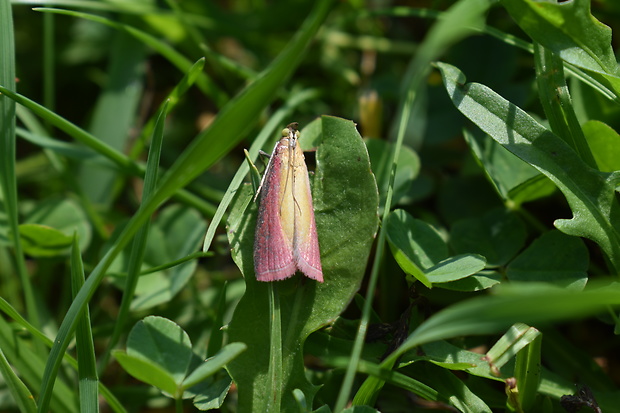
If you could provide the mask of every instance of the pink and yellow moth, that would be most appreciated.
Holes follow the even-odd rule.
[[[308,277],[323,283],[323,276],[314,213],[307,168],[302,150],[298,143],[299,133],[297,129],[299,123],[291,123],[282,132],[282,137],[275,147],[271,156],[257,193],[261,196],[255,236],[254,253],[255,272],[257,280],[265,282],[283,280],[293,276],[298,270]]]

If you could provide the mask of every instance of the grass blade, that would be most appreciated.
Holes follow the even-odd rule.
[[[98,388],[99,382],[96,369],[96,362],[89,309],[87,304],[85,307],[76,329],[76,344],[78,361],[79,387],[80,411],[84,413],[96,413],[99,411]],[[76,233],[73,238],[73,243],[71,253],[71,268],[72,292],[74,296],[84,283],[84,270],[77,235]]]

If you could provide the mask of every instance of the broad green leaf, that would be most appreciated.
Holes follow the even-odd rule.
[[[489,266],[494,267],[505,265],[524,247],[527,234],[525,226],[521,219],[513,213],[504,209],[494,209],[481,216],[462,219],[453,224],[450,234],[450,243],[456,253],[476,253],[485,257]]]
[[[499,271],[484,270],[465,278],[450,282],[441,284],[441,288],[457,291],[467,291],[469,292],[478,291],[490,288],[495,285],[499,284],[505,278]]]
[[[67,254],[71,245],[72,237],[62,232],[48,226],[36,224],[23,224],[19,226],[20,235],[25,253],[34,257],[48,257]]]
[[[176,387],[180,386],[185,378],[192,356],[191,342],[187,334],[175,323],[162,317],[148,316],[133,327],[127,339],[127,356],[145,361],[163,370],[176,383]],[[167,389],[163,389],[174,395],[175,391],[171,392]]]
[[[309,334],[335,319],[348,304],[359,287],[364,274],[370,250],[377,228],[378,193],[374,177],[371,172],[367,150],[353,123],[342,119],[324,116],[322,120],[322,138],[316,153],[317,165],[313,183],[313,199],[325,282],[321,284],[297,275],[287,280],[274,283],[280,299],[283,338],[282,349],[283,374],[281,380],[282,410],[294,410],[297,405],[292,393],[295,388],[302,390],[310,406],[317,388],[305,378],[302,354],[303,344]],[[248,344],[248,350],[230,363],[228,368],[239,389],[239,412],[262,411],[268,397],[265,393],[270,351],[268,284],[256,281],[253,268],[253,252],[256,206],[250,202],[252,195],[247,187],[239,193],[229,217],[228,235],[235,261],[245,276],[246,292],[237,307],[229,327],[229,340]],[[305,136],[302,129],[300,141]],[[251,207],[246,211],[248,203]]]
[[[44,256],[65,255],[69,254],[69,248],[74,232],[77,232],[80,249],[83,250],[87,248],[90,242],[92,234],[91,226],[82,208],[72,199],[64,199],[52,198],[39,203],[27,216],[20,228],[20,234],[23,240],[28,243],[27,248],[28,253],[34,256]],[[63,239],[63,233],[66,238]],[[69,244],[66,244],[68,238]]]
[[[228,392],[232,384],[231,378],[227,376],[216,381],[212,382],[204,392],[200,392],[193,400],[194,406],[199,410],[203,411],[220,408],[221,407]]]
[[[609,126],[596,120],[591,120],[582,125],[583,131],[591,148],[598,167],[603,172],[611,172],[620,170],[620,135],[613,129]]]
[[[448,257],[448,246],[436,229],[426,222],[414,218],[404,210],[396,210],[389,215],[387,223],[387,238],[389,242],[401,251],[419,267],[424,271]]]
[[[162,391],[172,395],[176,395],[178,386],[176,379],[163,367],[141,357],[133,356],[119,350],[115,350],[112,354],[124,370],[137,379],[143,382],[156,387]]]
[[[487,135],[481,137],[474,133],[464,129],[463,134],[473,153],[485,172],[489,179],[505,202],[509,200],[519,205],[525,202],[535,200],[548,195],[557,189],[552,182],[530,165],[524,162],[504,148]]]
[[[387,238],[394,257],[400,266],[407,274],[411,275],[431,289],[433,283],[446,283],[464,278],[476,273],[484,268],[486,261],[480,255],[465,255],[457,257],[448,257],[448,248],[446,243],[441,237],[437,230],[427,223],[423,221],[415,219],[404,210],[396,210],[389,215],[387,223]]]
[[[447,283],[453,281],[462,279],[474,274],[484,269],[486,262],[485,258],[477,254],[465,254],[457,256],[451,257],[441,261],[425,271],[426,277],[433,283]]]
[[[553,230],[544,234],[534,242],[508,265],[506,275],[511,281],[532,281],[553,283],[567,288],[580,290],[584,288],[587,281],[587,271],[589,264],[588,250],[581,239],[566,235],[556,230]]]
[[[438,63],[450,98],[461,112],[508,150],[536,168],[552,180],[564,194],[573,212],[573,219],[557,219],[554,224],[558,229],[569,235],[586,237],[596,242],[606,253],[615,269],[620,269],[620,205],[615,197],[615,189],[620,181],[620,173],[601,173],[587,166],[563,141],[541,125],[519,108],[504,99],[485,86],[474,83],[465,84],[465,76],[457,68],[443,63]]]
[[[556,53],[564,60],[580,68],[620,96],[620,73],[611,43],[612,37],[611,29],[596,19],[590,12],[590,0],[577,0],[561,2],[536,1],[532,0],[503,0],[502,3],[520,27],[535,41]]]
[[[221,369],[240,354],[248,348],[244,343],[230,343],[223,348],[215,355],[205,361],[197,368],[184,380],[183,385],[185,387],[190,387],[211,376]]]

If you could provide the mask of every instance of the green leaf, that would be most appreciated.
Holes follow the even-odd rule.
[[[81,160],[98,157],[97,153],[91,149],[75,143],[70,143],[52,138],[48,136],[39,135],[22,128],[17,128],[16,130],[18,135],[27,141],[42,148],[49,149],[61,155],[74,159],[81,159]],[[113,165],[112,163],[102,158],[98,158],[99,163],[108,166]]]
[[[197,394],[193,401],[194,406],[199,410],[203,411],[220,408],[221,407],[228,392],[232,384],[231,378],[227,376],[209,384],[206,390]]]
[[[403,270],[420,281],[430,289],[434,283],[446,283],[464,278],[476,273],[484,268],[486,262],[483,256],[475,255],[464,255],[457,257],[448,257],[448,248],[446,243],[441,237],[438,231],[426,222],[415,219],[404,210],[397,210],[388,215],[387,228],[387,238],[394,257]]]
[[[484,270],[465,278],[450,282],[441,284],[440,288],[457,291],[465,291],[469,292],[478,291],[490,288],[495,285],[499,284],[504,278],[502,274],[496,271]]]
[[[395,210],[389,216],[387,222],[387,238],[391,246],[392,245],[400,251],[424,271],[448,257],[448,246],[436,229],[426,222],[414,218],[404,210]]]
[[[205,361],[197,368],[184,380],[183,385],[185,388],[190,387],[204,380],[217,372],[248,348],[244,343],[230,343],[224,347],[215,355]]]
[[[600,82],[615,92],[616,96],[620,96],[620,72],[617,65],[616,58],[611,45],[612,35],[611,29],[600,22],[590,13],[590,0],[576,0],[557,3],[553,2],[526,0],[503,0],[502,3],[517,23],[532,39],[556,53],[565,61],[581,68]]]
[[[425,271],[425,274],[429,281],[433,283],[445,283],[465,278],[478,272],[485,268],[486,262],[485,258],[476,254],[465,254],[445,259]]]
[[[62,232],[47,226],[36,224],[22,224],[19,228],[22,243],[25,253],[34,257],[48,257],[67,254],[72,241],[72,237]]]
[[[450,365],[466,365],[470,367],[463,369],[470,374],[492,380],[502,381],[504,380],[490,374],[491,370],[489,364],[480,353],[477,353],[460,348],[444,340],[422,345],[421,348],[426,356],[425,359],[436,364],[441,363],[444,368],[455,369]],[[408,352],[401,358],[399,367],[406,366],[421,356],[412,355],[413,352]]]
[[[507,149],[536,168],[552,180],[564,194],[573,212],[573,219],[557,219],[554,224],[557,228],[569,235],[586,237],[596,242],[606,253],[616,270],[620,269],[620,205],[615,197],[615,189],[620,181],[620,173],[602,173],[590,168],[560,139],[541,125],[519,108],[504,99],[485,86],[475,83],[465,84],[465,76],[456,67],[439,62],[446,89],[456,108]]]
[[[281,380],[282,410],[298,409],[292,391],[296,388],[302,390],[310,406],[317,389],[305,378],[302,355],[303,343],[310,333],[334,320],[350,301],[360,285],[377,227],[378,194],[365,145],[352,122],[332,117],[322,116],[322,138],[316,153],[317,164],[313,188],[313,199],[325,282],[321,284],[297,275],[290,279],[277,283],[282,317],[281,322],[284,337],[282,358],[283,368]],[[229,217],[228,235],[235,261],[245,276],[246,292],[236,309],[229,327],[229,340],[246,343],[249,349],[229,364],[229,371],[239,388],[239,411],[262,411],[268,397],[265,393],[270,350],[268,285],[256,281],[253,269],[253,250],[256,207],[253,203],[247,213],[245,207],[251,202],[252,193],[247,186],[238,195]],[[300,140],[304,139],[303,129]]]
[[[508,265],[506,276],[513,281],[529,281],[548,282],[571,289],[582,290],[587,281],[587,270],[589,265],[588,252],[586,247],[581,239],[574,237],[568,236],[556,230],[553,230],[544,234],[534,242]]]
[[[35,208],[29,213],[24,221],[25,224],[35,224],[57,230],[61,234],[54,234],[48,231],[48,236],[57,239],[40,239],[42,246],[49,245],[50,249],[45,256],[60,255],[65,255],[69,253],[69,249],[62,246],[64,242],[61,235],[63,234],[69,238],[69,244],[65,246],[69,248],[74,232],[78,235],[79,246],[81,250],[85,250],[90,243],[92,232],[91,226],[86,215],[81,207],[76,201],[69,199],[51,198],[37,204]],[[32,234],[33,227],[27,226],[25,230],[29,238],[28,241],[33,242],[39,241],[36,234]],[[42,249],[39,253],[45,253]],[[20,227],[20,234],[23,232]]]
[[[119,350],[115,350],[112,354],[123,368],[127,372],[134,377],[139,380],[156,387],[167,394],[174,395],[177,393],[178,384],[174,377],[164,368],[152,362],[141,357],[133,356]]]
[[[555,185],[542,174],[530,165],[520,159],[497,143],[488,135],[481,137],[474,133],[464,129],[463,134],[473,153],[504,202],[509,200],[517,205],[547,196],[556,190]]]
[[[609,126],[599,121],[591,120],[582,125],[583,131],[591,148],[599,170],[606,172],[611,172],[620,170],[620,135],[613,129]]]
[[[175,383],[179,387],[185,378],[192,357],[191,342],[187,334],[175,323],[162,317],[150,316],[135,324],[127,339],[127,356],[145,361],[163,370]],[[175,391],[169,393],[174,395]]]
[[[521,219],[513,213],[504,209],[494,209],[481,216],[463,219],[453,223],[450,234],[450,243],[456,253],[476,253],[485,257],[489,266],[493,267],[506,265],[524,246],[527,234],[525,226]]]

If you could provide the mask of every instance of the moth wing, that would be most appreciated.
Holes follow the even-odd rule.
[[[255,273],[257,280],[267,282],[281,280],[291,277],[297,271],[293,255],[293,245],[292,238],[287,236],[283,227],[281,214],[283,193],[286,189],[286,178],[282,174],[289,175],[288,160],[288,147],[278,143],[273,152],[261,188],[259,211],[255,235],[254,252],[254,259]]]
[[[295,227],[293,244],[295,261],[297,268],[308,277],[317,281],[323,282],[323,277],[319,246],[308,173],[303,154],[298,144],[294,152],[294,194],[293,198],[295,202]]]

